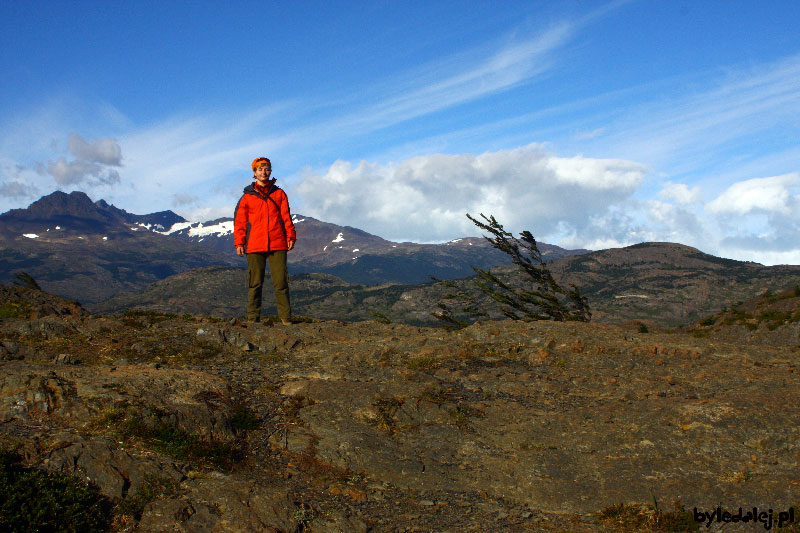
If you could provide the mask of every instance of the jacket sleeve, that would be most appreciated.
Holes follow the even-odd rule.
[[[247,230],[248,212],[248,204],[246,195],[243,195],[237,204],[234,215],[234,247],[245,246]]]
[[[291,215],[287,196],[286,196],[285,191],[281,196],[280,208],[281,212],[281,216],[284,222],[284,226],[286,231],[287,240],[296,241],[296,232]]]

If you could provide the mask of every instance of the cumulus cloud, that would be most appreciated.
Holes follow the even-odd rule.
[[[661,198],[672,201],[683,206],[701,202],[700,190],[697,186],[690,188],[685,184],[679,183],[670,183],[672,182],[666,184],[659,194]]]
[[[800,195],[794,193],[800,184],[800,174],[796,172],[782,175],[764,178],[756,178],[738,182],[732,185],[708,205],[710,211],[717,214],[744,215],[754,213],[777,214],[789,215],[796,212],[800,203]]]
[[[39,192],[37,188],[29,183],[32,172],[21,165],[9,162],[0,166],[0,178],[3,178],[0,182],[0,197],[8,199],[19,199],[30,198],[34,196]]]
[[[117,170],[110,167],[120,167],[122,158],[121,149],[116,140],[108,138],[87,140],[73,132],[68,136],[67,147],[75,158],[69,162],[65,157],[38,166],[39,172],[48,174],[53,177],[57,184],[64,186],[88,182],[93,185],[108,185],[120,182],[120,176]]]
[[[188,206],[196,203],[200,199],[196,196],[184,193],[173,194],[172,205],[175,207]]]
[[[36,188],[19,181],[9,181],[7,182],[0,183],[0,196],[8,198],[24,198],[33,196],[38,192]]]
[[[59,185],[72,185],[81,183],[87,181],[91,181],[93,185],[103,184],[108,185],[120,182],[120,175],[116,170],[107,168],[102,165],[82,160],[67,161],[63,156],[54,162],[50,161],[46,166],[46,172],[54,178]]]
[[[121,166],[121,148],[115,139],[108,138],[96,139],[88,141],[74,132],[70,132],[68,139],[68,148],[73,155],[80,160],[113,166]]]
[[[527,228],[539,236],[555,233],[576,232],[587,226],[592,216],[599,216],[632,195],[638,187],[647,171],[641,164],[617,159],[561,158],[547,152],[540,145],[532,144],[524,147],[476,155],[466,154],[452,155],[438,154],[415,157],[394,165],[381,165],[364,161],[357,164],[338,160],[323,174],[308,174],[296,188],[305,205],[304,213],[330,221],[359,227],[391,239],[411,238],[427,241],[445,240],[468,234],[476,234],[476,230],[464,215],[482,213],[495,215],[507,228],[517,231]]]
[[[726,256],[739,259],[751,259],[758,257],[760,262],[771,264],[778,262],[800,262],[800,252],[797,245],[800,240],[800,173],[795,172],[771,177],[750,179],[734,183],[706,206],[707,210],[716,220],[720,226],[719,244]]]

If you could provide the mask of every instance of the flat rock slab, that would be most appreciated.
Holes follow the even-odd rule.
[[[132,365],[92,367],[31,364],[21,361],[3,362],[0,377],[0,420],[19,419],[29,421],[46,419],[57,425],[80,427],[117,411],[126,411],[134,415],[171,425],[184,431],[211,439],[224,441],[236,438],[230,423],[233,411],[229,398],[231,389],[225,381],[210,374],[191,370],[153,367],[146,365]]]
[[[509,322],[468,328],[431,351],[432,338],[389,363],[395,372],[386,374],[386,358],[365,362],[358,353],[370,351],[377,340],[363,335],[359,341],[341,345],[339,358],[328,363],[326,375],[289,379],[281,389],[284,394],[305,398],[298,416],[303,422],[292,425],[283,441],[273,439],[294,452],[312,451],[325,462],[417,491],[478,491],[552,512],[581,513],[595,511],[619,502],[680,501],[688,507],[756,505],[786,507],[800,501],[800,448],[800,407],[795,400],[800,381],[797,356],[766,348],[726,346],[697,342],[675,345],[676,337],[634,336],[616,328],[585,325],[524,324]],[[296,363],[315,351],[295,351]],[[423,357],[430,369],[413,370]]]

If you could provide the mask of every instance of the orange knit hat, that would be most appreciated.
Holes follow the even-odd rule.
[[[253,171],[255,171],[257,167],[262,165],[265,164],[270,166],[271,168],[271,163],[269,159],[265,157],[259,157],[255,159],[254,159],[251,165]]]

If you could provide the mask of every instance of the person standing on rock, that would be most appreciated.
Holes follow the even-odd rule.
[[[279,318],[284,326],[291,324],[291,315],[288,280],[287,259],[287,252],[293,249],[296,239],[296,233],[291,216],[287,197],[284,191],[275,185],[276,180],[271,178],[271,161],[265,157],[257,157],[251,164],[255,182],[244,188],[243,195],[237,204],[234,216],[234,243],[237,253],[240,257],[247,253],[248,271],[248,290],[247,317],[249,321],[259,322],[261,313],[262,291],[267,262],[269,264]]]

